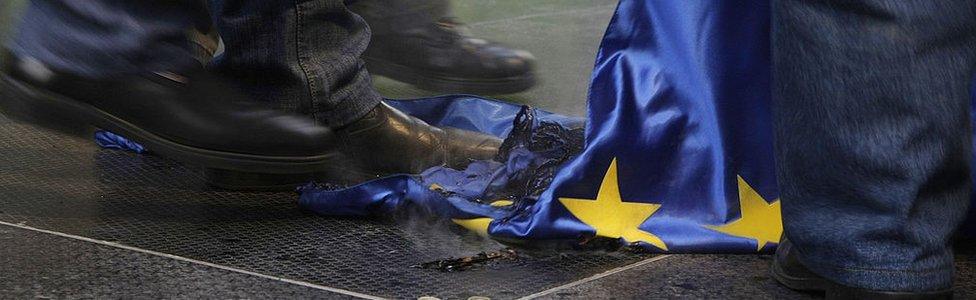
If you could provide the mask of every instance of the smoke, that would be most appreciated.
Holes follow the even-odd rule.
[[[424,253],[424,258],[428,260],[435,260],[456,257],[472,256],[481,252],[499,250],[505,248],[505,246],[489,238],[478,235],[455,224],[449,219],[425,212],[413,205],[400,210],[394,215],[393,219],[408,244],[415,248],[420,253]]]

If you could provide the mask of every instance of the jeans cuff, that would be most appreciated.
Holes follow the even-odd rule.
[[[341,100],[330,110],[323,110],[314,112],[315,119],[318,123],[323,124],[331,128],[339,128],[354,122],[360,119],[377,106],[383,98],[376,90],[371,87],[358,89],[356,93],[351,94]]]
[[[879,291],[931,291],[948,289],[952,287],[954,269],[951,259],[946,266],[927,269],[893,269],[863,268],[851,266],[836,266],[823,263],[808,263],[803,256],[799,254],[798,258],[802,264],[815,273],[829,280],[846,286]]]

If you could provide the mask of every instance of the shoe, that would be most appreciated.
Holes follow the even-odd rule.
[[[407,28],[387,33],[375,32],[370,45],[362,56],[370,73],[383,76],[414,85],[422,89],[444,93],[462,93],[495,95],[521,92],[534,86],[536,81],[534,74],[535,58],[527,51],[512,49],[496,43],[471,37],[465,33],[461,24],[450,18],[444,18],[416,28]]]
[[[344,127],[335,130],[341,145],[341,152],[350,163],[359,169],[377,175],[386,175],[396,173],[405,173],[414,174],[419,173],[431,167],[442,165],[459,169],[465,167],[474,160],[484,160],[493,159],[503,141],[495,137],[475,132],[446,127],[442,128],[432,126],[421,120],[406,114],[382,102],[361,119]]]
[[[382,102],[363,117],[351,124],[335,130],[337,144],[340,154],[344,172],[340,174],[302,174],[286,176],[273,176],[258,173],[215,170],[208,170],[205,175],[209,184],[214,187],[230,190],[269,191],[293,190],[298,186],[314,180],[340,186],[348,186],[393,174],[416,174],[435,166],[446,166],[458,169],[465,168],[471,161],[492,159],[497,153],[502,141],[494,136],[453,128],[438,128],[414,117],[409,116]]]
[[[825,293],[826,299],[897,299],[901,300],[920,299],[952,299],[953,294],[952,289],[936,291],[912,292],[900,292],[869,290],[846,286],[831,281],[812,272],[800,262],[788,239],[784,235],[777,248],[770,271],[770,275],[781,284],[793,290]]]
[[[35,60],[8,55],[0,69],[0,111],[10,117],[78,135],[89,134],[96,128],[116,133],[145,146],[156,154],[182,162],[218,169],[279,174],[296,174],[327,171],[342,173],[336,167],[337,157],[335,134],[329,128],[316,125],[310,118],[285,113],[251,100],[223,83],[220,79],[201,69],[189,70],[181,74],[159,72],[121,78],[97,79],[83,78],[54,70]]]

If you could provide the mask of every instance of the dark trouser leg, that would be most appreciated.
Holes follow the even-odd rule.
[[[187,49],[187,30],[193,25],[210,22],[204,7],[199,1],[148,1],[102,0],[71,1],[66,0],[32,1],[13,40],[9,45],[10,49],[16,56],[33,58],[56,69],[88,77],[107,77],[153,71],[181,69],[196,63]]]
[[[886,1],[880,0],[834,1],[775,0],[773,21],[775,122],[777,141],[777,160],[786,235],[793,242],[803,264],[820,275],[845,285],[875,290],[912,291],[949,288],[953,271],[950,237],[965,214],[972,188],[970,179],[971,129],[969,94],[976,37],[976,3],[969,1]]]
[[[322,0],[314,1],[298,0],[276,1],[242,0],[211,0],[211,8],[225,46],[225,53],[213,62],[214,69],[241,82],[243,88],[258,98],[277,103],[283,109],[313,116],[318,122],[334,127],[340,127],[360,118],[376,106],[381,99],[372,87],[370,78],[359,57],[369,43],[370,33],[362,18],[349,11],[341,0]]]

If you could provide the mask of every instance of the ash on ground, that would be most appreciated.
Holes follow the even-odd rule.
[[[440,260],[423,263],[411,267],[426,269],[433,269],[445,272],[449,272],[464,271],[483,266],[493,261],[500,260],[506,260],[513,261],[518,260],[518,255],[516,251],[509,248],[496,251],[490,251],[482,252],[472,256]]]

